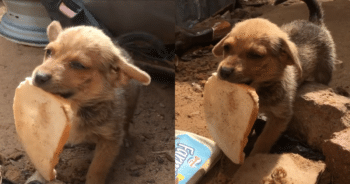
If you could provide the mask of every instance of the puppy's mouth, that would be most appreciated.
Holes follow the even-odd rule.
[[[73,96],[75,93],[70,90],[62,90],[61,87],[55,86],[54,87],[50,86],[38,86],[34,84],[36,86],[49,93],[60,96],[63,98],[67,99]]]
[[[253,83],[253,80],[249,79],[248,81],[244,82],[240,82],[240,84],[244,84],[249,86],[250,85]]]
[[[223,80],[227,81],[231,83],[242,84],[248,85],[248,86],[252,84],[253,82],[253,80],[252,79],[242,80],[235,80],[223,79],[223,78],[219,76],[220,79]]]
[[[54,93],[52,94],[58,95],[66,99],[67,99],[73,96],[75,94],[72,92],[67,92],[65,93]]]

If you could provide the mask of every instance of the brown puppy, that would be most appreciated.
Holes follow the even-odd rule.
[[[47,28],[48,37],[50,42],[45,49],[46,51],[43,64],[37,67],[32,74],[34,84],[48,92],[59,95],[69,100],[72,106],[74,113],[70,135],[68,143],[76,144],[84,142],[96,143],[95,155],[89,168],[86,178],[86,184],[105,183],[106,177],[110,169],[115,158],[118,154],[124,135],[124,131],[123,126],[128,127],[127,122],[131,121],[137,101],[140,83],[147,85],[151,82],[148,74],[134,66],[127,54],[99,29],[88,26],[80,26],[69,28],[63,30],[59,22],[53,21]]]
[[[219,77],[223,80],[235,83],[244,83],[255,88],[259,97],[260,111],[267,116],[267,123],[262,133],[255,144],[253,149],[251,155],[258,153],[268,152],[275,142],[286,128],[293,114],[293,104],[297,88],[302,83],[307,80],[311,80],[326,84],[330,82],[333,69],[333,63],[335,59],[335,48],[333,40],[329,32],[323,22],[323,14],[319,5],[316,0],[305,0],[310,12],[310,16],[309,21],[299,20],[293,22],[282,26],[281,28],[267,20],[261,18],[251,19],[236,24],[232,31],[213,48],[213,54],[216,56],[224,56],[224,60],[220,64],[218,68]]]

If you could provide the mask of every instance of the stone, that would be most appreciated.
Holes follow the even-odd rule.
[[[230,183],[239,184],[263,184],[282,183],[307,184],[316,184],[318,179],[319,174],[325,170],[325,164],[321,161],[317,161],[319,162],[309,160],[302,157],[299,155],[290,153],[281,155],[277,154],[258,154],[252,157],[248,157],[242,166],[238,170]]]
[[[8,158],[4,155],[0,153],[0,165],[6,165],[6,164],[8,160]]]
[[[338,132],[347,128],[350,127],[350,98],[345,97],[337,94],[328,86],[316,83],[307,83],[301,87],[296,96],[294,107],[294,115],[288,127],[288,133],[308,143],[313,148],[322,151],[322,146],[326,140],[330,139],[334,132]]]
[[[334,132],[334,136],[323,144],[323,152],[326,158],[325,162],[332,175],[334,178],[334,183],[350,183],[350,132],[350,128],[349,128],[342,131],[335,133]]]
[[[21,174],[20,169],[13,166],[10,166],[5,169],[7,170],[4,176],[3,177],[12,181],[17,181],[21,178]]]
[[[136,155],[135,159],[135,163],[139,165],[143,165],[146,164],[146,159],[143,157],[139,155]]]
[[[136,177],[140,177],[141,175],[142,174],[138,171],[134,171],[130,173],[131,176]]]
[[[162,103],[160,103],[159,106],[163,108],[165,108],[165,105]]]
[[[194,82],[193,81],[192,86],[194,91],[197,92],[198,92],[198,93],[203,91],[202,87],[198,84]]]

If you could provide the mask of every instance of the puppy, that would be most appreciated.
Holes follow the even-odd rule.
[[[93,159],[88,171],[86,178],[86,183],[90,184],[105,183],[107,175],[118,153],[124,137],[124,133],[127,132],[128,124],[132,119],[137,100],[140,84],[148,85],[151,79],[147,73],[134,66],[127,53],[126,53],[99,29],[88,26],[80,26],[63,29],[58,21],[54,21],[47,27],[47,32],[50,43],[45,48],[46,51],[43,64],[37,67],[33,72],[32,76],[34,85],[39,87],[46,91],[66,98],[71,104],[74,113],[68,143],[75,144],[86,142],[96,143],[96,147]]]
[[[251,86],[256,89],[259,99],[260,112],[266,115],[267,119],[267,123],[261,134],[258,138],[250,155],[268,152],[278,138],[286,129],[293,115],[293,104],[297,89],[304,81],[309,80],[315,81],[327,85],[331,80],[335,57],[335,46],[332,37],[323,22],[323,12],[316,0],[304,0],[308,7],[310,14],[309,21],[303,20],[297,20],[279,28],[278,26],[265,19],[260,18],[250,19],[236,24],[229,34],[225,37],[214,47],[212,51],[215,56],[223,56],[224,58],[218,67],[217,73],[221,79],[234,83],[243,83]]]

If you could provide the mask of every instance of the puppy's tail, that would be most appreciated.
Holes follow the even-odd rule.
[[[316,0],[303,0],[301,1],[305,2],[309,10],[309,21],[315,24],[322,26],[324,25],[323,18],[324,14],[319,2]]]

